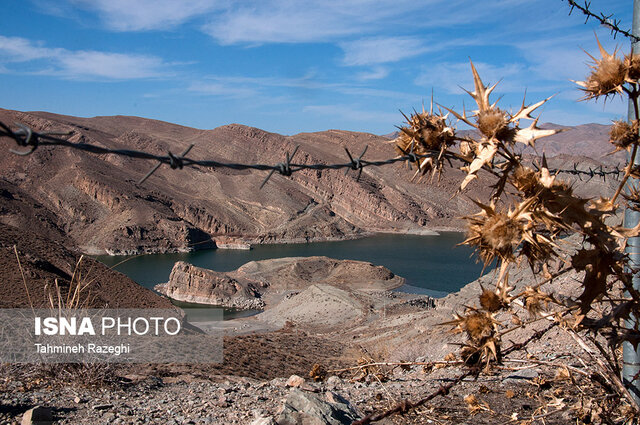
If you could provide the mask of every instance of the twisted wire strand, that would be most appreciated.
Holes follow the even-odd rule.
[[[640,37],[635,35],[630,31],[621,29],[620,26],[621,20],[617,19],[613,19],[613,14],[607,15],[601,12],[599,13],[592,12],[590,9],[591,3],[585,0],[582,5],[574,0],[567,0],[567,1],[571,7],[569,12],[569,16],[576,8],[586,16],[585,23],[591,18],[595,19],[602,25],[609,29],[614,38],[619,34],[628,38],[634,43],[640,41]]]

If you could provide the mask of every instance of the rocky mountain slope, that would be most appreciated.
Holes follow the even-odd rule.
[[[0,381],[0,421],[16,421],[32,406],[45,406],[59,423],[166,423],[280,425],[295,424],[347,424],[370,413],[381,412],[404,400],[415,401],[435,392],[468,370],[455,362],[445,368],[427,362],[442,360],[449,353],[456,352],[463,338],[448,332],[451,326],[438,326],[468,305],[476,305],[481,284],[486,288],[492,276],[486,276],[432,305],[426,297],[382,290],[368,292],[366,298],[347,285],[313,284],[297,295],[254,317],[230,321],[239,323],[272,322],[280,330],[246,335],[230,332],[225,335],[225,358],[222,364],[180,364],[121,365],[109,370],[108,380],[97,387],[65,382],[63,374],[54,381],[13,371],[17,378]],[[584,354],[562,328],[556,327],[539,339],[533,338],[524,351],[516,351],[503,360],[503,366],[479,377],[465,380],[421,408],[390,418],[384,424],[493,424],[519,421],[534,422],[543,411],[546,424],[579,423],[578,419],[596,413],[585,402],[585,394],[600,396],[603,390],[590,379],[590,366]],[[511,332],[504,343],[509,345],[529,340],[534,332],[548,326],[543,319]],[[562,277],[547,288],[557,297],[575,290],[577,275]],[[526,265],[512,275],[511,282],[519,291],[536,278]],[[291,265],[264,262],[247,265],[247,272],[265,275]],[[502,312],[498,319],[509,320],[512,314]],[[559,375],[558,370],[567,370],[568,363],[571,371],[569,375]],[[467,398],[471,393],[478,399],[473,403]]]
[[[174,251],[210,247],[216,243],[251,242],[297,242],[351,238],[373,231],[397,232],[423,232],[461,227],[460,217],[475,210],[469,196],[451,197],[462,178],[462,171],[450,169],[439,183],[430,185],[409,181],[412,174],[401,164],[365,168],[358,182],[354,171],[344,174],[341,170],[296,172],[290,178],[276,175],[260,190],[267,172],[196,168],[176,170],[163,166],[141,186],[136,182],[156,164],[148,161],[110,155],[96,155],[65,148],[41,147],[28,157],[7,154],[0,157],[3,189],[25,194],[22,208],[32,205],[44,219],[36,225],[50,232],[66,234],[71,242],[85,253],[129,253]],[[285,154],[300,146],[294,162],[302,163],[347,163],[344,146],[356,156],[368,145],[365,159],[378,160],[396,156],[386,137],[337,130],[284,136],[232,123],[212,130],[200,130],[142,118],[124,116],[80,118],[41,112],[23,112],[0,110],[0,121],[7,123],[20,122],[41,131],[69,131],[73,142],[87,142],[111,148],[142,150],[157,154],[180,153],[190,144],[195,144],[189,156],[198,159],[212,159],[216,161],[273,164],[283,161]],[[0,214],[0,221],[28,227],[24,213]],[[474,197],[485,198],[490,190],[486,182],[475,182],[468,192]],[[0,142],[2,149],[15,148],[13,140],[3,138]]]

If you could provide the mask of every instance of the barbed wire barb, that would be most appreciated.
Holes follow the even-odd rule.
[[[183,167],[183,159],[190,151],[194,146],[192,143],[179,157],[174,156],[169,150],[168,155],[171,161],[169,165],[173,169],[177,168],[182,169]],[[140,185],[150,177],[163,163],[161,160],[157,165],[152,168],[143,178],[139,180],[138,184]]]
[[[359,181],[361,176],[364,165],[363,162],[363,156],[367,151],[369,146],[367,144],[364,149],[357,159],[355,161],[349,151],[345,146],[344,149],[348,156],[351,163],[351,170],[358,170],[356,181]],[[346,169],[344,175],[346,176],[349,170],[350,169]]]
[[[590,18],[594,18],[602,25],[610,30],[614,40],[618,34],[620,34],[630,39],[635,43],[640,41],[640,37],[635,35],[629,30],[624,30],[620,28],[621,19],[612,19],[613,14],[607,15],[603,13],[595,13],[590,10],[591,3],[584,0],[584,5],[580,5],[576,0],[566,0],[571,7],[569,13],[570,16],[575,9],[580,10],[585,16],[585,25]]]
[[[277,170],[282,176],[291,176],[294,170],[291,168],[291,164],[290,162],[293,158],[297,152],[300,146],[298,144],[291,155],[287,151],[285,161],[284,163],[279,163],[273,168],[265,179],[260,186],[261,190]]]

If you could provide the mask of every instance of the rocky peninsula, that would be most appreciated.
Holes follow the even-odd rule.
[[[181,301],[244,309],[258,309],[271,308],[285,300],[298,296],[311,288],[331,287],[339,291],[360,291],[367,292],[392,290],[405,284],[405,279],[396,275],[387,268],[366,262],[350,260],[338,260],[325,257],[292,257],[250,262],[231,272],[218,272],[198,267],[180,261],[175,264],[170,275],[169,282],[156,285],[155,290],[169,297]]]

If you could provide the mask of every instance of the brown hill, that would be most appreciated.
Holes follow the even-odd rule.
[[[451,197],[464,175],[457,169],[449,170],[440,183],[431,185],[410,182],[411,171],[399,164],[365,168],[358,182],[354,171],[301,171],[288,178],[276,175],[260,190],[266,172],[195,168],[176,170],[163,166],[141,186],[136,183],[155,163],[110,155],[96,155],[64,148],[41,147],[28,157],[4,155],[0,158],[3,184],[13,187],[40,208],[45,219],[37,225],[55,233],[59,230],[85,253],[127,253],[172,251],[211,246],[215,240],[227,242],[239,239],[254,243],[271,242],[298,242],[356,237],[367,232],[419,232],[460,226],[459,217],[475,210],[469,196]],[[347,163],[343,146],[356,155],[369,145],[365,159],[380,160],[395,156],[388,139],[370,134],[333,130],[316,133],[303,133],[288,137],[232,123],[212,130],[200,130],[148,119],[124,116],[80,118],[41,112],[23,112],[0,110],[0,120],[6,123],[21,122],[40,131],[72,131],[71,142],[84,141],[112,148],[145,150],[156,154],[180,153],[191,143],[196,144],[189,156],[196,159],[212,159],[223,162],[276,164],[284,159],[285,154],[300,146],[295,163]],[[469,193],[475,198],[486,198],[490,188],[483,182],[475,182]],[[1,221],[30,226],[23,213],[15,213]],[[5,150],[15,144],[5,137],[0,143]]]
[[[0,223],[0,274],[2,281],[0,288],[0,308],[51,308],[51,301],[57,306],[57,300],[55,282],[59,285],[63,306],[70,288],[72,293],[79,283],[83,289],[80,293],[81,306],[93,308],[173,308],[168,299],[160,297],[148,289],[142,287],[121,273],[112,270],[101,263],[88,257],[83,257],[80,261],[80,255],[67,249],[62,245],[27,229],[20,229]]]

